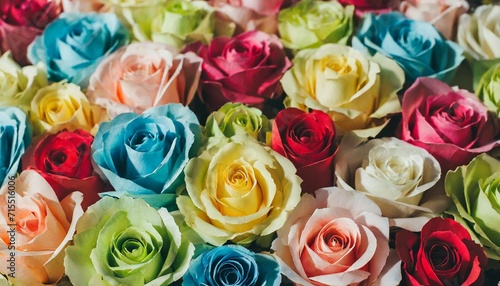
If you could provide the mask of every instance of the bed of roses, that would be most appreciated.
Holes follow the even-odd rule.
[[[0,0],[0,285],[488,285],[500,285],[500,28],[500,7],[491,1],[345,0]]]

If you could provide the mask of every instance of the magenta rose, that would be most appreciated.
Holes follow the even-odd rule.
[[[251,31],[239,35],[233,38],[217,37],[208,45],[199,46],[198,53],[203,59],[200,87],[201,98],[210,112],[217,110],[227,102],[239,102],[254,106],[261,107],[269,100],[280,98],[281,92],[279,81],[287,69],[291,66],[291,62],[286,56],[282,45],[276,36],[257,31]]]
[[[61,7],[58,1],[42,0],[2,0],[0,3],[0,47],[1,53],[11,50],[14,60],[22,65],[29,64],[26,55],[28,45],[33,41],[36,36],[40,35],[47,24],[54,20],[58,16],[61,11]]]
[[[434,285],[438,286],[455,285],[484,285],[484,270],[488,261],[485,252],[481,246],[473,241],[469,233],[462,225],[452,219],[434,218],[424,225],[420,234],[413,233],[406,230],[402,230],[396,234],[395,247],[402,262],[403,281],[402,285],[410,285],[414,286],[423,285]]]
[[[397,136],[407,142],[425,149],[438,160],[444,173],[459,166],[469,163],[472,158],[481,153],[488,152],[494,147],[499,145],[500,134],[499,119],[482,104],[476,95],[466,90],[455,90],[439,80],[430,78],[418,78],[415,82],[404,94],[402,102],[402,120],[397,132]]]

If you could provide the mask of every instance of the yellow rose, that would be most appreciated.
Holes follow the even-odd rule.
[[[221,245],[228,241],[243,244],[250,243],[260,236],[265,236],[271,234],[283,226],[289,212],[293,210],[299,201],[301,190],[300,186],[301,180],[296,174],[296,169],[290,161],[272,150],[245,136],[235,136],[230,139],[224,138],[214,138],[206,150],[202,152],[200,156],[189,161],[185,168],[187,196],[179,196],[177,202],[180,212],[185,216],[185,223],[197,233],[204,241],[214,245]]]
[[[378,54],[371,58],[350,47],[336,44],[325,44],[319,48],[302,50],[296,56],[293,61],[293,67],[285,73],[281,81],[287,96],[286,104],[306,111],[310,109],[321,110],[329,114],[332,118],[340,134],[352,131],[363,137],[374,136],[388,123],[388,114],[400,112],[401,108],[396,92],[401,89],[404,82],[404,73],[397,63],[390,59]]]
[[[78,129],[82,129],[93,134],[97,131],[98,123],[109,120],[106,110],[97,106],[91,105],[86,97],[77,85],[65,82],[58,82],[50,85],[39,90],[34,97],[31,103],[30,117],[34,127],[34,133],[39,134],[45,132],[54,132],[64,129],[73,130]]]

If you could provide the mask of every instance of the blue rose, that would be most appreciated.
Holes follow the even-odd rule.
[[[228,245],[214,248],[203,253],[191,262],[190,266],[183,278],[183,285],[188,286],[198,285],[223,286],[227,285],[242,286],[264,285],[268,286],[275,285],[280,285],[281,281],[280,269],[278,263],[269,255],[255,253],[239,245]]]
[[[142,115],[131,113],[122,113],[110,121],[101,123],[92,145],[92,156],[103,178],[109,180],[115,191],[102,194],[118,197],[125,195],[145,199],[151,206],[160,207],[175,208],[175,200],[177,193],[184,185],[184,168],[190,158],[196,155],[202,138],[200,125],[196,116],[189,108],[179,104],[168,104],[147,109]]]
[[[56,81],[67,80],[84,88],[88,85],[89,78],[94,71],[101,60],[121,47],[129,43],[130,39],[130,33],[120,22],[116,15],[112,14],[104,14],[62,13],[59,18],[48,25],[41,36],[38,36],[28,48],[28,58],[34,64],[42,61],[46,66],[50,81]]]
[[[412,20],[407,18],[402,14],[398,12],[393,12],[379,15],[366,14],[352,42],[353,47],[373,55],[378,52],[393,59],[404,69],[406,78],[406,86],[412,83],[419,77],[429,77],[436,78],[449,83],[453,80],[456,71],[458,67],[464,59],[463,50],[459,45],[445,39],[432,24],[425,22]]]
[[[16,107],[0,107],[0,181],[2,186],[8,182],[10,177],[16,175],[19,165],[21,157],[24,153],[27,147],[31,144],[32,134],[31,130],[27,124],[27,118],[25,113],[20,109]]]

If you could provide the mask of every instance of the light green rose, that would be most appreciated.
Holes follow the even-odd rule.
[[[488,109],[494,112],[500,117],[500,63],[491,67],[487,72],[483,74],[479,82],[475,92],[483,103],[488,107]]]
[[[295,5],[280,12],[278,18],[278,28],[280,36],[284,46],[295,51],[307,48],[315,48],[320,46],[325,43],[333,43],[346,44],[348,39],[352,33],[353,27],[353,17],[354,7],[350,5],[344,7],[336,1],[327,2],[319,1],[308,0],[302,1]]]
[[[194,247],[188,240],[184,239],[171,214],[164,208],[157,210],[151,207],[144,200],[125,197],[119,199],[104,197],[95,204],[90,206],[78,222],[74,239],[74,245],[67,248],[64,263],[67,275],[75,286],[84,285],[167,285],[179,280],[188,269],[190,260],[194,254]]]
[[[0,106],[16,106],[26,112],[28,111],[32,100],[38,89],[48,85],[48,82],[46,74],[41,66],[28,66],[21,68],[12,58],[10,52],[5,52],[0,58]]]
[[[446,176],[445,181],[445,188],[447,195],[452,198],[454,205],[449,211],[454,217],[458,221],[468,228],[472,236],[482,244],[489,258],[496,260],[500,260],[500,234],[498,230],[500,223],[500,161],[486,154],[481,154],[475,158],[466,166],[459,167],[454,171],[449,171]]]
[[[268,118],[262,114],[262,111],[257,108],[249,107],[244,104],[238,103],[227,103],[218,110],[209,115],[206,122],[206,133],[207,137],[231,137],[235,135],[243,135],[247,134],[256,139],[265,141],[265,135],[271,128]]]
[[[187,195],[182,195],[177,198],[177,202],[180,212],[184,215],[187,226],[196,232],[205,242],[218,246],[230,241],[240,244],[248,244],[259,238],[270,235],[283,226],[289,214],[300,201],[301,180],[296,174],[296,169],[290,161],[276,152],[254,140],[249,140],[248,136],[234,136],[230,139],[222,138],[216,143],[212,141],[210,146],[196,158],[191,159],[185,167]]]
[[[389,114],[401,112],[401,106],[396,92],[402,88],[404,81],[404,72],[396,62],[379,54],[369,57],[357,50],[340,44],[325,44],[318,48],[306,49],[298,52],[294,58],[292,68],[286,72],[281,80],[282,85],[288,97],[285,101],[286,106],[294,107],[307,111],[311,109],[320,110],[329,114],[334,122],[339,135],[343,135],[349,131],[354,131],[361,137],[376,136],[389,121]]]

